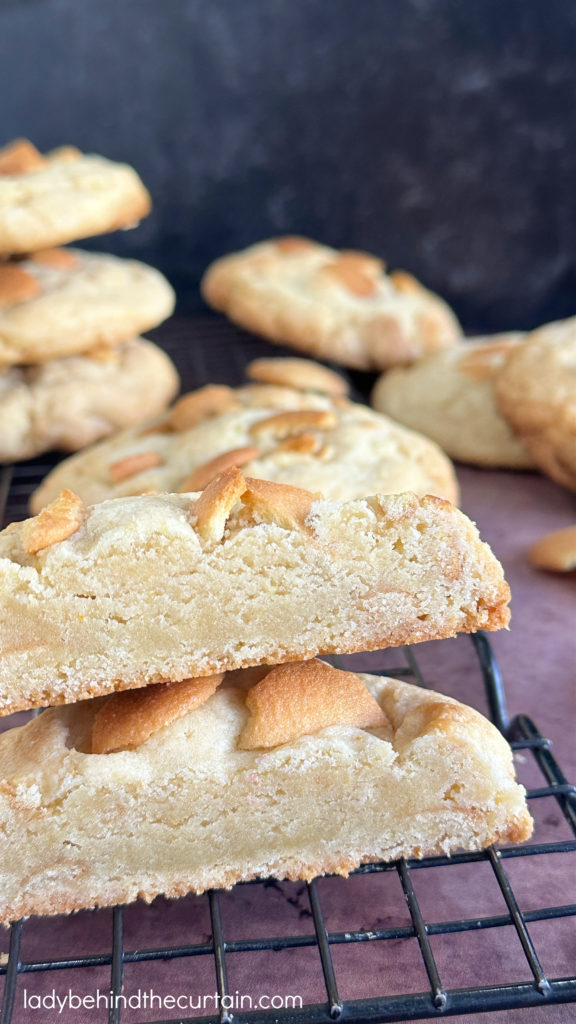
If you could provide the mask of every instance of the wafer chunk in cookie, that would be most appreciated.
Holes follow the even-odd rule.
[[[296,662],[276,667],[250,689],[246,699],[246,705],[251,715],[238,741],[241,749],[271,748],[332,725],[350,725],[361,728],[390,726],[388,720],[378,703],[366,688],[359,677],[353,673],[340,671],[323,662],[313,659],[307,662]]]
[[[514,431],[497,406],[495,392],[495,381],[506,362],[522,342],[523,335],[516,332],[484,338],[470,339],[424,358],[409,367],[393,369],[379,378],[372,395],[372,403],[375,409],[392,417],[399,422],[430,437],[452,458],[481,466],[526,469],[535,467],[534,460],[518,434]]]
[[[293,358],[279,357],[277,358],[261,358],[251,361],[246,368],[246,373],[249,378],[261,383],[291,387],[301,390],[312,390],[336,396],[347,396],[349,389],[348,382],[339,374],[312,360]]]
[[[66,146],[42,155],[28,140],[17,140],[0,149],[0,255],[5,256],[34,252],[86,237],[132,226],[149,213],[151,205],[150,196],[135,171],[126,164],[115,163],[100,156],[83,154],[73,147]]]
[[[166,353],[149,341],[138,337],[115,349],[93,352],[26,366],[11,367],[0,374],[0,462],[11,462],[30,458],[51,450],[76,451],[118,430],[140,422],[154,410],[158,415],[178,391],[179,379],[176,370]]]
[[[0,365],[35,364],[98,348],[113,348],[158,325],[172,313],[174,306],[174,293],[167,281],[157,270],[137,261],[124,259],[101,253],[91,253],[76,249],[49,249],[14,263],[0,263]]]
[[[216,690],[223,678],[221,674],[197,679],[188,679],[173,683],[158,684],[134,690],[123,691],[106,698],[94,716],[91,739],[91,752],[95,754],[111,753],[118,750],[135,749],[142,745],[154,732],[204,703]]]
[[[381,261],[367,253],[332,249],[307,239],[281,238],[264,242],[217,260],[207,269],[202,282],[203,295],[208,304],[227,315],[232,321],[276,343],[287,344],[306,353],[361,370],[383,369],[396,364],[409,363],[425,354],[453,344],[461,335],[459,324],[448,305],[406,273],[387,274]]]
[[[79,456],[59,464],[43,481],[31,500],[32,511],[38,511],[66,486],[76,491],[89,503],[132,494],[151,488],[172,493],[203,489],[217,475],[231,466],[242,467],[245,475],[322,493],[327,497],[344,500],[374,493],[399,493],[410,490],[420,495],[434,494],[458,504],[458,486],[452,464],[434,443],[360,404],[317,392],[264,383],[234,389],[221,385],[209,385],[179,398],[168,415],[146,421],[141,428],[127,431]],[[155,451],[161,460],[119,480],[110,468],[129,459],[129,465],[138,465],[137,456]]]
[[[30,914],[55,914],[164,895],[175,897],[258,877],[308,880],[321,873],[347,874],[363,862],[449,853],[457,849],[478,850],[494,842],[521,842],[530,836],[532,825],[523,788],[515,782],[510,748],[495,727],[474,710],[444,696],[394,679],[338,673],[332,683],[345,713],[326,722],[299,713],[298,697],[302,684],[294,667],[289,681],[284,675],[285,697],[297,735],[277,738],[275,745],[242,750],[242,737],[251,720],[254,691],[248,673],[231,673],[211,696],[182,715],[171,717],[135,746],[112,753],[92,754],[91,737],[107,698],[50,709],[23,727],[0,735],[0,919],[5,923]],[[377,710],[379,721],[355,720],[349,712],[366,704]]]
[[[527,335],[524,343],[509,358],[496,380],[496,394],[500,410],[521,438],[539,468],[563,486],[576,491],[576,316],[566,320],[550,323]]]
[[[295,488],[247,479],[234,467],[217,478],[201,495],[155,495],[109,501],[90,508],[80,528],[71,537],[35,554],[24,541],[40,517],[0,534],[0,708],[4,714],[22,707],[68,702],[154,682],[175,681],[253,665],[305,660],[321,652],[344,653],[428,640],[481,629],[498,629],[507,624],[509,592],[501,567],[470,521],[449,503],[433,497],[379,496],[344,503],[322,500]]]

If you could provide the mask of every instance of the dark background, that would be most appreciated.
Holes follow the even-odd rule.
[[[0,139],[26,134],[42,149],[66,142],[135,164],[155,197],[155,213],[135,232],[121,233],[89,244],[140,257],[160,266],[178,287],[182,308],[199,308],[198,278],[211,258],[277,232],[302,232],[337,246],[360,247],[379,253],[392,265],[408,268],[452,302],[469,331],[525,327],[576,312],[576,4],[571,0],[111,0],[0,0]]]

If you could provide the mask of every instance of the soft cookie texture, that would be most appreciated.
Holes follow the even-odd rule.
[[[250,670],[228,675],[212,695],[164,722],[134,748],[105,754],[91,753],[94,724],[106,706],[107,697],[47,711],[23,727],[0,735],[0,919],[6,924],[25,915],[62,913],[142,899],[149,902],[159,894],[175,897],[258,877],[307,881],[321,873],[347,874],[364,862],[482,849],[493,842],[520,842],[530,837],[532,826],[523,788],[515,782],[511,749],[493,726],[477,712],[445,696],[393,679],[346,673],[336,689],[351,691],[343,706],[374,706],[378,722],[339,716],[337,707],[326,725],[299,714],[297,700],[291,701],[298,735],[269,747],[244,749],[241,740],[253,717],[249,707],[254,684]],[[294,690],[301,690],[296,672],[292,672]]]
[[[509,359],[499,375],[496,384],[497,399],[501,410],[521,438],[538,467],[563,486],[576,491],[576,316],[569,319],[548,324],[529,334],[524,343]]]
[[[54,498],[63,487],[72,488],[89,503],[154,489],[171,492],[202,490],[218,473],[233,465],[241,466],[248,475],[321,492],[327,497],[347,499],[374,493],[397,493],[409,490],[421,495],[431,493],[458,503],[458,488],[452,464],[433,443],[359,404],[311,391],[298,391],[293,387],[256,384],[237,389],[214,384],[181,397],[168,415],[147,422],[142,429],[130,430],[59,465],[47,476],[33,496],[31,506],[35,512]]]
[[[534,468],[535,462],[519,436],[508,423],[497,406],[495,394],[495,380],[503,365],[521,343],[523,335],[513,333],[469,340],[428,356],[406,368],[396,368],[381,376],[373,391],[372,404],[379,411],[433,439],[451,457],[460,461],[487,467],[522,469]]]
[[[92,355],[79,355],[28,366],[12,367],[0,374],[0,462],[8,462],[31,458],[49,450],[75,451],[128,425],[137,423],[154,411],[158,414],[173,397],[179,386],[178,374],[169,357],[153,343],[144,339],[134,339],[115,349]]]
[[[404,272],[386,273],[382,261],[366,253],[333,249],[304,238],[284,237],[260,243],[240,252],[220,258],[207,269],[202,282],[203,295],[208,304],[227,315],[232,321],[276,343],[289,345],[304,352],[360,370],[376,370],[411,362],[424,354],[453,344],[462,335],[458,322],[446,303]]]
[[[175,681],[253,665],[308,659],[322,652],[344,653],[422,641],[482,629],[495,630],[507,625],[509,592],[501,567],[470,521],[450,503],[435,497],[379,496],[342,503],[324,500],[301,489],[245,477],[234,467],[209,484],[201,495],[155,495],[112,500],[82,511],[74,494],[68,491],[34,518],[0,533],[0,710],[5,714],[18,709],[72,701],[155,682]]]
[[[149,213],[151,206],[150,196],[135,171],[126,164],[115,163],[100,156],[83,154],[73,147],[67,146],[43,155],[27,140],[17,140],[0,150],[0,256],[24,254],[46,249],[79,239],[132,226]]]
[[[115,346],[155,327],[173,312],[174,294],[169,284],[157,270],[133,260],[127,260],[104,254],[94,254],[75,249],[52,249],[17,263],[0,264],[0,364],[36,363],[101,347]]]

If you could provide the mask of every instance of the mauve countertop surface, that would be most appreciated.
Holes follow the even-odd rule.
[[[502,562],[512,590],[512,628],[490,638],[502,669],[510,714],[528,713],[551,742],[562,769],[572,782],[576,777],[575,710],[576,643],[576,577],[540,573],[528,564],[527,549],[540,535],[574,522],[575,497],[540,475],[483,471],[459,467],[463,509],[475,522]],[[429,990],[415,937],[331,947],[340,994],[343,1000]],[[448,987],[530,981],[529,969],[512,926],[431,937],[441,981]],[[224,938],[229,941],[275,935],[310,935],[314,931],[305,885],[271,883],[241,886],[221,897]],[[328,931],[337,932],[409,925],[410,921],[397,872],[321,880],[318,887]],[[488,862],[413,870],[413,882],[426,922],[507,913],[505,904]],[[246,952],[227,955],[230,991],[253,995],[298,994],[306,1001],[321,1003],[326,999],[318,952],[313,946],[275,952]],[[126,951],[211,941],[211,929],[207,898],[191,896],[173,903],[159,898],[152,906],[134,905],[124,912],[124,947]],[[225,331],[200,329],[181,320],[178,329],[157,334],[180,363],[185,389],[215,378],[240,383],[239,368],[248,355],[273,354],[276,350],[231,331],[226,344],[234,345],[234,356],[222,373]],[[93,1024],[107,1019],[105,1009],[38,1010],[30,1006],[32,995],[107,992],[110,981],[109,964],[82,969],[25,974],[18,979],[13,1020],[18,1023],[55,1020],[68,1024]],[[23,929],[22,960],[109,953],[113,912],[105,910],[56,919],[31,919]],[[576,871],[568,853],[506,860],[505,865],[522,911],[576,902]],[[428,684],[486,712],[487,705],[472,645],[467,638],[423,644],[414,649]],[[140,990],[197,996],[215,992],[213,958],[206,955],[125,965],[124,995]],[[529,930],[545,971],[555,978],[576,974],[576,934],[573,917],[557,921],[532,923]],[[540,1007],[450,1018],[457,1021],[484,1020],[502,1024],[562,1024],[576,1020],[575,1004]],[[572,837],[554,800],[533,801],[537,840]],[[176,1011],[156,1008],[124,1010],[121,1020],[127,1022],[178,1019]],[[518,764],[519,777],[529,785],[544,785],[531,759],[522,757]],[[385,667],[394,663],[394,652],[354,660],[356,665]],[[183,337],[189,338],[183,358]],[[205,338],[200,352],[197,337]]]

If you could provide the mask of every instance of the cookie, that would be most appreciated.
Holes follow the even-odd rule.
[[[382,261],[366,253],[332,249],[304,238],[286,237],[263,242],[217,260],[207,269],[202,282],[203,296],[209,305],[227,315],[233,322],[274,342],[291,346],[309,354],[360,370],[381,370],[396,364],[409,363],[425,354],[451,345],[462,336],[459,324],[447,304],[404,272],[386,273]]]
[[[571,526],[546,534],[534,543],[530,549],[529,555],[531,563],[538,568],[550,571],[561,572],[571,572],[576,570],[576,526]]]
[[[91,236],[133,226],[150,212],[151,205],[150,196],[135,171],[129,165],[112,162],[100,156],[83,154],[72,146],[63,147],[43,155],[28,140],[17,140],[0,150],[0,257],[34,252]]]
[[[495,380],[505,362],[521,343],[522,334],[504,334],[486,338],[472,339],[426,357],[409,367],[394,369],[380,377],[374,389],[371,400],[374,407],[408,427],[421,432],[432,439],[451,457],[460,461],[485,467],[524,469],[534,468],[535,463],[522,441],[499,411],[495,396]]]
[[[73,249],[55,249],[37,253],[32,258],[14,263],[0,264],[0,364],[36,363],[89,350],[97,346],[108,347],[115,346],[157,326],[173,312],[175,295],[165,278],[155,269],[139,262]]]
[[[160,412],[174,396],[179,386],[178,375],[169,357],[151,342],[144,339],[134,339],[113,350],[92,356],[82,355],[46,362],[35,366],[11,367],[0,374],[0,462],[6,463],[30,458],[54,449],[75,451],[128,425],[138,423],[153,410]]]
[[[117,713],[121,721],[152,705],[162,724],[133,748],[94,754],[91,739],[100,716],[106,715],[107,698],[48,710],[22,727],[0,735],[0,818],[1,828],[0,919],[4,925],[26,915],[59,914],[94,907],[223,888],[257,877],[302,880],[326,873],[346,875],[365,861],[445,855],[458,849],[479,850],[495,842],[520,842],[529,838],[533,824],[526,805],[524,788],[515,782],[511,749],[495,727],[477,712],[443,695],[394,679],[340,672],[318,662],[274,668],[254,684],[250,672],[230,674],[212,693],[193,700],[195,681],[164,687],[151,699],[148,689],[118,695]],[[270,720],[278,690],[287,699],[298,735],[265,748],[246,748],[242,741],[253,720],[257,690]],[[194,702],[166,721],[162,703],[174,705],[184,684],[184,699]],[[330,690],[310,686],[311,668],[328,672]],[[377,721],[366,714],[365,705],[376,711]]]
[[[507,625],[509,592],[502,569],[472,523],[450,503],[436,497],[378,496],[342,503],[293,487],[245,477],[233,467],[211,482],[201,494],[153,495],[113,500],[88,508],[74,492],[66,491],[34,518],[0,533],[0,714],[27,707],[68,702],[156,682],[181,680],[259,664],[310,659],[318,653],[343,653],[384,648],[484,629],[495,630]]]
[[[201,489],[228,465],[242,465],[248,475],[322,492],[328,497],[347,499],[378,493],[410,491],[420,494],[432,493],[458,503],[458,488],[452,465],[435,444],[359,404],[317,393],[261,383],[233,389],[215,384],[181,397],[168,415],[147,422],[58,465],[44,480],[30,502],[37,512],[65,487],[75,490],[89,503],[152,489],[171,492]],[[141,461],[152,453],[156,461]]]
[[[496,381],[496,396],[500,410],[523,441],[538,467],[563,486],[576,491],[576,316],[569,319],[548,324],[529,334],[524,342],[505,364]]]

